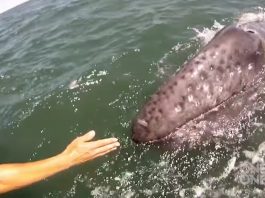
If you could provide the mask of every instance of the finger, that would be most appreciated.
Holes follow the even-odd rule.
[[[96,155],[100,153],[108,151],[114,148],[116,148],[121,145],[120,144],[119,142],[114,142],[116,143],[109,144],[95,149],[95,151],[94,151]]]
[[[114,148],[113,148],[104,152],[99,153],[94,157],[99,157],[107,154],[117,149],[117,147],[116,147]]]
[[[117,138],[109,138],[105,139],[99,140],[93,142],[93,148],[98,148],[108,145],[115,143],[117,143],[117,147],[118,146],[120,145]]]
[[[79,137],[80,140],[84,141],[88,141],[92,140],[95,136],[95,132],[96,131],[92,130],[90,131],[84,135]]]

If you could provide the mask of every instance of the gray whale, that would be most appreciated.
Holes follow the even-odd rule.
[[[261,91],[259,84],[264,82],[265,46],[265,21],[256,21],[242,24],[234,24],[226,27],[219,31],[209,43],[201,49],[199,53],[189,61],[182,66],[181,70],[168,79],[151,97],[141,109],[139,113],[132,123],[132,138],[134,142],[139,143],[167,142],[177,147],[188,146],[192,148],[199,145],[220,139],[235,142],[243,135],[239,128],[240,122],[248,117],[250,111],[254,108],[254,104],[257,100]]]

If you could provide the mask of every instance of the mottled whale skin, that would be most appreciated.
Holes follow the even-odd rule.
[[[243,24],[234,24],[226,27],[219,31],[209,43],[204,47],[200,51],[196,56],[183,65],[181,69],[159,88],[157,92],[152,95],[134,120],[132,126],[132,138],[135,143],[169,142],[176,147],[188,146],[192,148],[199,145],[210,142],[216,139],[224,139],[236,142],[242,134],[239,128],[240,122],[249,116],[250,112],[254,107],[254,101],[257,101],[260,90],[258,85],[264,81],[265,47],[265,21],[257,21]]]

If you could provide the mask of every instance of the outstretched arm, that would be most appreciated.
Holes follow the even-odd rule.
[[[94,141],[88,142],[93,139],[95,135],[95,131],[91,131],[86,134],[82,136],[77,138],[71,142],[63,152],[53,157],[38,161],[34,162],[24,163],[10,164],[6,164],[0,165],[0,194],[29,185],[44,179],[55,174],[71,167],[85,162],[106,154],[116,149],[120,144],[116,138],[111,138]]]

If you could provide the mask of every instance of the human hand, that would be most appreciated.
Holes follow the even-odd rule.
[[[70,166],[72,166],[80,164],[106,154],[117,149],[117,147],[121,145],[120,144],[116,138],[109,138],[95,141],[91,141],[94,137],[95,135],[95,131],[91,131],[82,136],[78,137],[72,141],[62,153],[63,156],[66,157],[70,164]]]

